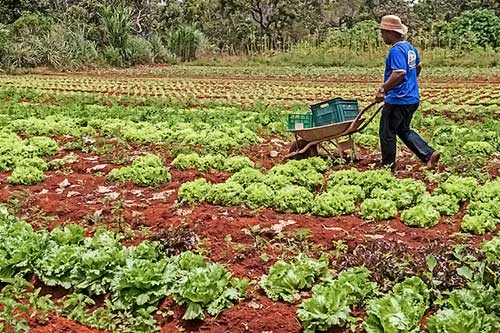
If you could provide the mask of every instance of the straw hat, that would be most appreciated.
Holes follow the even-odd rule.
[[[383,17],[382,18],[380,26],[380,29],[385,30],[394,31],[399,33],[405,36],[408,32],[408,28],[406,25],[402,24],[401,18],[395,15],[387,15]]]

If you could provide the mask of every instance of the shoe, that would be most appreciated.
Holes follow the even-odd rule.
[[[437,165],[438,162],[440,158],[440,154],[438,151],[434,151],[436,152],[433,152],[429,159],[427,163],[427,168],[430,169],[434,169]]]

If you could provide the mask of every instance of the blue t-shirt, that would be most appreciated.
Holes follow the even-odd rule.
[[[405,105],[415,104],[420,102],[419,90],[417,78],[417,65],[420,64],[420,58],[417,49],[408,42],[403,41],[395,44],[391,48],[386,60],[386,65],[384,77],[384,83],[388,80],[393,71],[405,71],[405,75],[403,81],[393,89],[386,93],[385,102],[390,104]]]

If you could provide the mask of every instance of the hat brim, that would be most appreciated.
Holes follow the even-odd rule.
[[[408,33],[408,27],[402,23],[400,27],[396,27],[391,25],[387,25],[383,23],[379,26],[381,30],[394,31],[399,33],[403,35],[407,35]]]

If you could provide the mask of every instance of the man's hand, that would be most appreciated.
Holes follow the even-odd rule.
[[[384,101],[385,97],[385,91],[382,86],[377,91],[375,97],[375,101],[379,103],[383,101]]]

